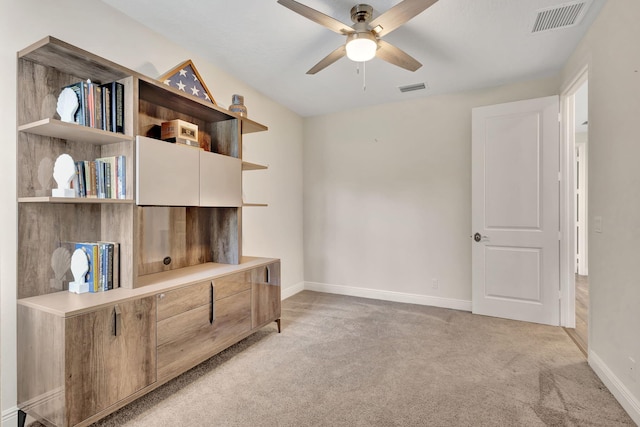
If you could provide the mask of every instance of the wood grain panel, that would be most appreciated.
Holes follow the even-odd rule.
[[[211,245],[213,253],[213,262],[229,264],[238,264],[242,253],[241,246],[241,208],[214,208],[214,214],[212,240]]]
[[[228,275],[214,280],[215,292],[215,300],[219,300],[243,291],[251,289],[252,270],[242,272]]]
[[[212,210],[204,208],[187,208],[186,213],[186,251],[187,264],[189,266],[202,264],[213,260],[213,253],[211,249],[212,219]]]
[[[101,226],[101,205],[42,204],[34,203],[18,205],[18,298],[23,298],[57,292],[63,289],[53,286],[51,280],[55,278],[54,271],[51,266],[51,259],[53,252],[65,242],[84,242],[101,240],[100,232]],[[68,289],[68,280],[72,280],[70,272],[66,272],[64,289]]]
[[[17,311],[18,320],[17,349],[20,356],[17,360],[17,375],[18,407],[24,411],[28,411],[36,416],[56,425],[64,425],[65,405],[64,387],[65,383],[64,370],[64,319],[60,317],[26,307],[18,304]]]
[[[264,267],[257,268],[251,271],[252,275],[252,328],[258,328],[281,317],[281,298],[280,275],[280,263],[276,262]]]
[[[106,82],[120,79],[136,73],[121,66],[98,56],[57,39],[53,37],[49,36],[20,51],[17,56],[22,59],[52,66],[64,71],[65,73],[75,75],[84,80],[89,79]]]
[[[140,276],[158,272],[171,270],[213,261],[213,252],[211,246],[213,228],[212,224],[214,212],[210,209],[191,207],[137,207],[136,233],[137,271]],[[163,258],[170,255],[172,262],[166,266],[163,262]]]
[[[119,251],[120,257],[119,261],[120,287],[127,288],[133,288],[135,284],[134,278],[133,263],[134,258],[133,251],[134,234],[133,231],[134,211],[135,207],[132,205],[102,205],[101,210],[101,240],[119,243]]]
[[[211,280],[199,283],[164,293],[158,295],[157,312],[157,318],[158,322],[176,315],[196,308],[203,305],[210,304],[211,300],[210,294],[211,292]],[[160,341],[158,345],[162,344]]]
[[[119,336],[114,336],[114,312],[116,305],[67,319],[65,328],[66,338],[66,379],[68,423],[73,425],[156,381],[156,304],[153,296],[117,304],[121,312],[120,319]]]
[[[177,111],[173,109],[150,103],[146,100],[141,98],[139,101],[138,128],[138,134],[144,136],[157,139],[161,139],[160,131],[162,122],[170,121],[176,119],[180,119],[194,124],[198,126],[198,141],[202,149],[210,151],[211,143],[211,136],[208,130],[207,122],[199,118]]]
[[[211,147],[210,151],[220,154],[237,158],[241,158],[242,148],[242,143],[241,122],[236,119],[212,123],[211,123],[208,131],[211,136]]]
[[[82,160],[92,160],[100,156],[100,147],[92,144],[85,144],[58,139],[45,137],[29,133],[19,132],[18,137],[18,193],[19,197],[44,196],[50,196],[52,188],[57,187],[52,176],[53,166],[58,156],[62,154],[69,154],[75,161]],[[49,167],[44,169],[44,162],[49,162]]]
[[[251,329],[251,294],[248,290],[215,302],[215,320],[212,325],[209,320],[211,308],[209,304],[164,320],[158,323],[158,379],[160,380],[178,375],[210,357],[236,341]]]

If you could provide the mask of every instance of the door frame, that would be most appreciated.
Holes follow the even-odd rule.
[[[574,215],[576,206],[574,194],[575,184],[575,137],[574,124],[575,120],[574,113],[574,95],[583,84],[588,81],[588,65],[584,65],[561,91],[560,98],[561,130],[560,141],[561,145],[560,160],[561,181],[560,190],[560,231],[561,235],[560,244],[560,286],[561,298],[560,325],[567,328],[575,328],[575,271],[576,267],[575,256],[575,226]]]

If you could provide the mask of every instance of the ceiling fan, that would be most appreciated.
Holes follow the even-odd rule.
[[[415,71],[421,67],[421,63],[400,49],[381,39],[382,37],[396,29],[437,2],[437,0],[404,0],[376,18],[372,20],[373,10],[372,6],[365,4],[357,4],[351,10],[351,19],[355,25],[350,26],[318,11],[293,0],[278,0],[278,3],[303,16],[337,33],[348,36],[346,43],[329,54],[309,70],[306,74],[315,74],[345,56],[357,62],[364,62],[376,57],[410,71]]]

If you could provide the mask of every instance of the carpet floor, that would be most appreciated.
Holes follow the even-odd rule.
[[[282,333],[278,334],[275,325],[269,326],[95,424],[100,427],[185,426],[635,426],[633,422],[590,368],[581,352],[561,328],[474,315],[460,311],[304,291],[284,301],[282,308]]]

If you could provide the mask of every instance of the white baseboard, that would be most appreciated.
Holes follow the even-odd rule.
[[[431,306],[460,310],[470,312],[472,307],[470,301],[414,294],[402,293],[398,292],[372,289],[312,282],[304,282],[304,289],[314,291],[367,298],[389,301]]]
[[[17,414],[18,408],[14,406],[14,407],[8,409],[2,412],[2,417],[0,422],[0,426],[4,427],[6,426],[7,427],[12,426],[10,427],[16,426],[18,421],[17,416]]]
[[[588,360],[589,364],[594,371],[636,424],[640,425],[640,402],[627,388],[596,353],[590,350]]]
[[[281,300],[284,300],[304,290],[305,288],[305,284],[304,282],[300,282],[292,286],[290,286],[281,290]]]

